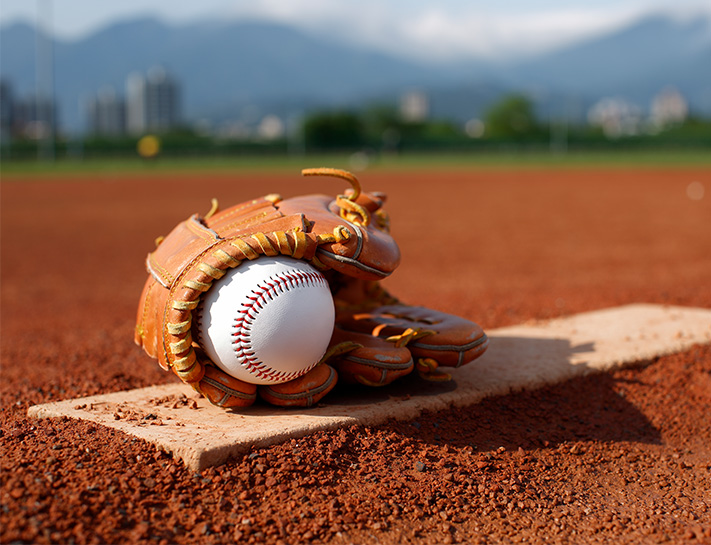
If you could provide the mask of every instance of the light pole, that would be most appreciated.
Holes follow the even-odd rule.
[[[55,125],[56,107],[54,99],[54,71],[51,0],[37,0],[36,45],[36,88],[35,105],[39,131],[38,159],[43,160],[53,161],[55,157]]]

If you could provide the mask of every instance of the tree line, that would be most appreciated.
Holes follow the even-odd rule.
[[[410,120],[404,118],[395,106],[377,105],[358,110],[338,110],[314,111],[305,116],[297,131],[273,139],[226,138],[198,132],[187,126],[158,135],[160,155],[173,156],[220,156],[273,154],[277,155],[360,151],[372,154],[420,152],[526,150],[592,150],[670,148],[711,149],[711,120],[690,117],[681,122],[649,132],[612,137],[599,126],[539,119],[531,100],[522,94],[512,94],[503,97],[486,110],[481,119],[474,119],[464,127],[452,121],[432,119]],[[140,138],[124,136],[111,138],[88,134],[80,139],[56,139],[55,157],[121,157],[136,156],[140,151]],[[39,143],[29,140],[14,140],[0,150],[4,159],[30,159],[36,156]]]

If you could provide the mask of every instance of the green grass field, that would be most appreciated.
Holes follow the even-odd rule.
[[[149,161],[134,158],[43,161],[22,161],[4,160],[0,165],[0,174],[11,178],[35,175],[89,175],[99,172],[139,173],[143,175],[153,173],[248,170],[265,171],[292,171],[315,166],[331,166],[359,171],[365,168],[402,170],[426,168],[431,169],[478,169],[582,168],[589,169],[613,167],[617,168],[704,167],[711,166],[711,151],[662,150],[658,151],[640,151],[555,153],[551,152],[495,153],[433,153],[386,155],[368,158],[364,163],[362,156],[354,155],[251,156],[208,158],[196,158],[162,157]]]

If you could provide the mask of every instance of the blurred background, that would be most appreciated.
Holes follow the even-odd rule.
[[[397,0],[232,0],[126,0],[118,3],[87,0],[3,0],[0,6],[0,67],[1,151],[3,162],[144,156],[207,157],[257,155],[301,156],[315,153],[346,152],[365,163],[385,154],[436,152],[486,153],[510,151],[562,154],[588,150],[711,150],[711,3],[692,0],[510,0],[505,2]]]

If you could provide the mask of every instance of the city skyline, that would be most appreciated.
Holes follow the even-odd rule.
[[[115,95],[127,94],[126,78],[133,71],[145,72],[153,65],[165,66],[182,84],[183,120],[204,126],[230,122],[255,123],[253,112],[276,114],[285,120],[299,111],[316,108],[361,107],[374,101],[394,101],[409,89],[433,93],[427,101],[434,115],[462,123],[479,114],[504,92],[526,92],[544,115],[564,115],[580,120],[583,110],[608,95],[648,110],[654,94],[672,84],[685,96],[691,110],[707,116],[711,108],[708,98],[708,81],[702,77],[711,45],[711,16],[684,21],[658,16],[641,19],[619,31],[536,59],[528,58],[507,64],[486,63],[441,65],[413,64],[391,56],[367,51],[285,27],[259,23],[214,23],[209,26],[197,24],[177,28],[145,19],[120,25],[75,42],[55,42],[56,55],[40,55],[44,40],[37,40],[33,29],[22,25],[3,33],[3,74],[15,96],[25,100],[31,95],[56,97],[60,127],[74,134],[105,122],[87,123],[87,100],[96,97],[96,109],[101,102],[118,111],[121,106],[108,95],[98,96],[103,87],[113,86]],[[35,66],[47,66],[48,57],[56,60],[52,70],[38,70]],[[121,115],[110,113],[103,120],[120,119]]]
[[[86,103],[87,115],[87,129],[90,134],[107,136],[140,135],[149,132],[165,132],[177,127],[182,118],[180,99],[180,83],[163,66],[154,66],[145,73],[133,72],[127,76],[123,89],[118,91],[113,86],[107,85],[98,90]]]

